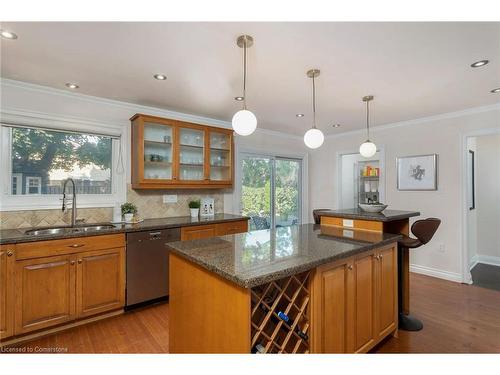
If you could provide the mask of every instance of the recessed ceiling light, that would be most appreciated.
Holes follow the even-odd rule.
[[[77,84],[73,83],[66,83],[65,86],[71,89],[77,89],[80,87]]]
[[[300,113],[296,114],[297,119],[298,118],[301,118],[305,116],[304,114]]]
[[[237,101],[243,101],[244,99],[244,97],[240,96],[233,98]]]
[[[168,78],[165,75],[161,74],[155,74],[154,77],[155,79],[160,80],[165,80]]]
[[[333,124],[332,127],[334,128],[338,128],[342,125],[338,124]]]
[[[492,93],[500,93],[500,87],[498,88],[496,88],[490,91]]]
[[[0,30],[0,36],[5,39],[8,39],[13,40],[18,38],[18,36],[14,33],[10,31],[1,29],[3,30]]]
[[[489,63],[489,60],[481,60],[476,62],[475,62],[470,66],[473,68],[481,67]]]

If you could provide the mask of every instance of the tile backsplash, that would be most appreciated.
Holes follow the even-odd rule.
[[[127,189],[127,201],[136,205],[138,209],[138,214],[143,218],[154,218],[184,216],[189,216],[188,201],[198,199],[204,197],[214,197],[215,209],[216,214],[224,211],[224,204],[223,193],[219,191],[195,190],[162,190],[138,191],[131,189],[130,184]],[[50,210],[6,211],[0,213],[0,229],[9,229],[63,225],[69,224],[71,219],[71,211],[64,213],[59,209],[52,209]],[[78,219],[84,219],[88,223],[108,222],[112,220],[113,208],[78,208]],[[177,203],[163,203],[163,194],[172,194],[177,195]]]

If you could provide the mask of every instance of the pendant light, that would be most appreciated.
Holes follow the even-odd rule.
[[[366,109],[367,107],[366,116],[367,136],[367,140],[362,144],[360,146],[359,151],[362,156],[366,158],[368,158],[374,156],[377,150],[376,145],[372,142],[370,141],[369,136],[369,102],[373,100],[374,96],[370,95],[369,96],[365,96],[362,98],[363,102],[366,102]]]
[[[246,103],[246,69],[247,49],[253,45],[253,38],[248,35],[242,35],[237,38],[237,43],[238,47],[243,48],[244,52],[243,75],[243,96],[235,98],[238,101],[243,101],[243,109],[235,113],[232,119],[232,125],[233,129],[236,133],[240,135],[245,136],[252,134],[255,130],[257,126],[257,118],[251,111],[247,110]]]
[[[307,131],[304,136],[304,142],[306,146],[312,149],[318,148],[323,144],[324,140],[324,136],[321,130],[316,128],[316,114],[315,91],[315,78],[319,76],[321,70],[315,69],[311,69],[306,73],[309,78],[312,78],[312,88],[313,93],[312,97],[313,117],[313,124],[312,128]]]

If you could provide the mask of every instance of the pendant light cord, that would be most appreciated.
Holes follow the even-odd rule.
[[[367,125],[367,140],[368,142],[370,138],[369,131],[369,101],[366,101],[367,109],[366,119]]]
[[[243,86],[243,109],[245,110],[247,109],[246,104],[246,65],[247,55],[246,57],[247,51],[247,41],[245,36],[244,43],[244,61],[243,65],[244,67]]]
[[[312,77],[312,81],[313,95],[312,94],[313,99],[312,103],[313,109],[313,128],[316,128],[316,113],[315,92],[315,76],[313,73]]]

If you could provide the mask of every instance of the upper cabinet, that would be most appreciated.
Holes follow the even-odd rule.
[[[131,117],[132,127],[132,188],[137,189],[201,188],[225,188],[232,187],[233,181],[233,134],[232,130],[213,127],[139,114]]]

